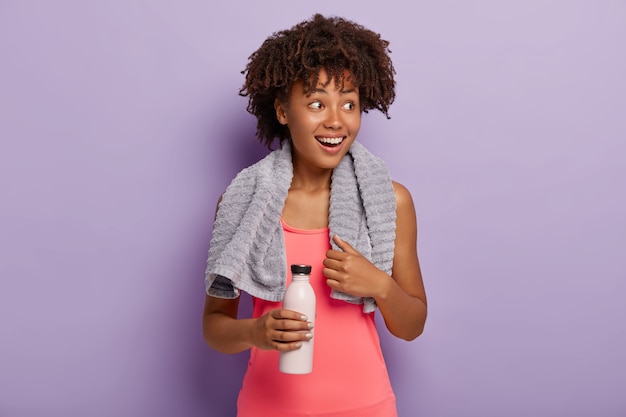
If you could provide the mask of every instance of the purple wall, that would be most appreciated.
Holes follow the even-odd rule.
[[[247,56],[273,31],[286,28],[318,11],[346,16],[382,33],[390,42],[397,71],[398,96],[389,121],[374,113],[365,116],[360,140],[389,163],[394,177],[413,191],[420,228],[420,254],[431,309],[425,335],[410,343],[394,339],[381,327],[384,348],[402,417],[626,416],[626,297],[626,206],[624,187],[626,176],[626,5],[623,1],[441,2],[362,2],[249,2],[177,2],[132,0],[107,2],[60,1],[56,2],[2,1],[0,9],[0,417],[75,416],[112,417],[231,416],[247,355],[218,355],[204,345],[200,332],[204,269],[216,199],[236,172],[266,153],[254,140],[254,123],[237,94]]]

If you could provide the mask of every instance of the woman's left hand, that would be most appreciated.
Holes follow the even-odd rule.
[[[327,285],[333,289],[349,294],[360,297],[375,297],[384,292],[390,277],[378,268],[362,255],[347,242],[344,241],[335,234],[332,239],[342,251],[332,250],[327,251],[326,258],[323,263],[325,267],[322,274],[327,278]]]

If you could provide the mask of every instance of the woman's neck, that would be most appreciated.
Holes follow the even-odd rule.
[[[293,172],[293,178],[291,184],[291,188],[312,191],[316,191],[330,188],[332,172],[332,170],[315,168],[311,169],[303,164],[299,164],[294,161]]]

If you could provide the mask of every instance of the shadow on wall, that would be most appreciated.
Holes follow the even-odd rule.
[[[427,350],[420,339],[423,335],[417,339],[409,342],[395,337],[386,329],[382,316],[378,310],[376,314],[377,327],[380,337],[380,342],[387,367],[389,376],[396,398],[398,413],[401,416],[428,415],[417,409],[416,404],[420,405],[429,403],[428,394],[432,392],[431,382],[429,378],[429,373]]]
[[[239,102],[240,106],[225,107],[219,117],[219,122],[207,128],[211,135],[207,137],[208,150],[207,161],[210,166],[209,177],[209,185],[215,194],[215,201],[239,171],[266,156],[269,151],[256,137],[256,119],[245,111],[245,102]]]
[[[207,346],[201,361],[193,364],[195,373],[198,377],[196,394],[201,406],[194,408],[194,413],[202,409],[203,413],[198,415],[211,416],[235,417],[237,398],[245,370],[249,354],[247,351],[236,355],[226,355],[211,350]]]
[[[210,193],[211,203],[213,207],[230,182],[240,170],[256,162],[267,155],[268,151],[256,138],[256,120],[245,111],[245,105],[239,108],[225,108],[216,126],[209,126],[210,137],[207,137],[208,148],[207,159]],[[188,367],[195,398],[193,402],[202,404],[193,411],[201,409],[206,412],[202,415],[227,417],[236,415],[236,400],[246,368],[249,355],[249,350],[233,356],[217,352],[208,347],[202,339],[202,346],[190,345]],[[244,293],[240,299],[239,317],[251,317],[252,313],[251,297]],[[198,244],[202,246],[202,269],[205,265],[210,235],[206,241]],[[198,274],[191,274],[193,280],[197,279]],[[199,296],[204,303],[204,293]],[[195,288],[205,287],[193,284]],[[193,312],[200,314],[202,309]],[[213,230],[211,224],[208,230]]]

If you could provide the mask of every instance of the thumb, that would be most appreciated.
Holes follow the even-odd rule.
[[[354,254],[358,253],[350,244],[342,239],[336,234],[334,235],[333,236],[333,240],[344,252],[349,253],[354,253]]]

